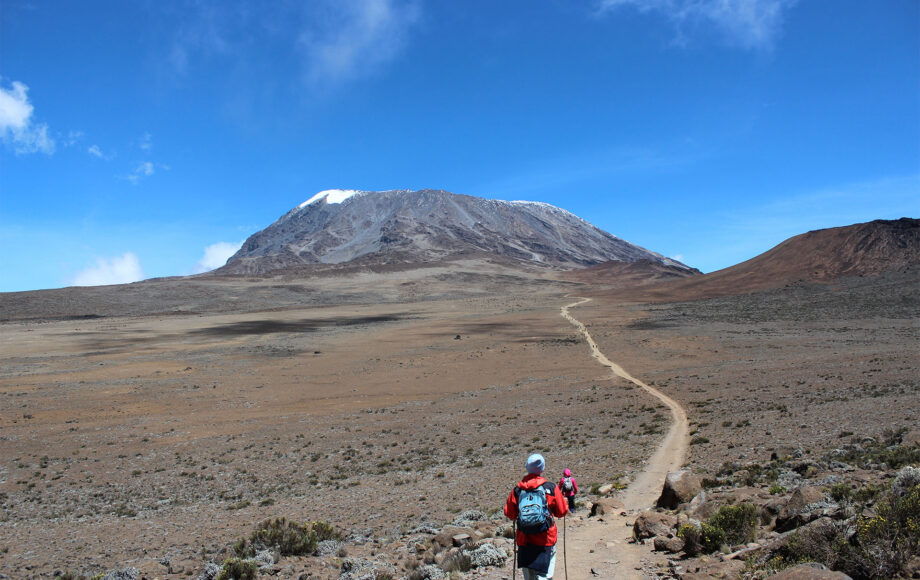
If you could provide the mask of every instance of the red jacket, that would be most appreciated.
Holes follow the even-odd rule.
[[[554,522],[546,532],[529,535],[518,530],[516,536],[516,543],[520,546],[528,545],[549,546],[555,545],[557,541],[557,528]],[[554,488],[553,495],[547,495],[547,503],[550,513],[557,518],[564,517],[568,512],[568,504],[562,495],[560,487],[551,484]],[[510,519],[515,521],[519,514],[517,498],[512,488],[505,505],[504,514]],[[538,475],[529,474],[516,485],[521,489],[534,489],[546,483],[546,479]]]

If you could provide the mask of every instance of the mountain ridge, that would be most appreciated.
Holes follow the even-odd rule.
[[[431,263],[463,255],[475,254],[554,268],[584,267],[610,261],[629,262],[647,260],[668,265],[691,274],[696,271],[681,263],[616,237],[568,211],[542,202],[493,200],[438,190],[425,189],[371,192],[354,190],[329,190],[320,192],[287,212],[268,227],[252,235],[218,273],[223,274],[262,274],[276,270],[311,265],[336,264],[375,258],[382,262],[393,261]]]

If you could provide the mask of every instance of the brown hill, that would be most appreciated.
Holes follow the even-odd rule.
[[[737,265],[701,276],[696,276],[641,289],[642,299],[687,300],[764,291],[798,283],[829,283],[845,277],[870,277],[893,271],[902,271],[920,264],[920,219],[902,218],[898,220],[881,220],[841,227],[813,231],[790,238],[765,253]]]
[[[610,261],[586,268],[574,270],[566,273],[565,279],[579,282],[602,285],[614,288],[622,288],[649,285],[671,280],[675,280],[701,275],[700,270],[674,266],[656,261],[642,259],[634,262]]]

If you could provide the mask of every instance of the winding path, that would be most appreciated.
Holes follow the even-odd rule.
[[[570,309],[590,301],[589,297],[561,307],[561,315],[581,332],[590,348],[592,356],[602,365],[610,368],[614,375],[630,381],[658,399],[671,410],[672,422],[669,430],[658,448],[619,499],[625,505],[623,514],[588,520],[579,515],[572,519],[565,544],[568,579],[577,580],[599,578],[642,578],[642,559],[651,552],[648,546],[629,543],[632,533],[631,524],[637,512],[651,507],[660,494],[667,473],[679,470],[688,454],[689,428],[686,413],[679,403],[660,391],[635,378],[619,365],[609,360],[600,350],[585,326],[570,314]],[[558,561],[555,577],[565,578],[563,561]]]

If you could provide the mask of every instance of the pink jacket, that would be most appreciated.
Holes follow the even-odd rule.
[[[570,492],[565,490],[564,483],[565,477],[562,477],[559,482],[558,487],[561,491],[564,497],[571,497],[575,496],[578,491],[577,483],[574,477],[570,477],[572,484],[573,488]]]

